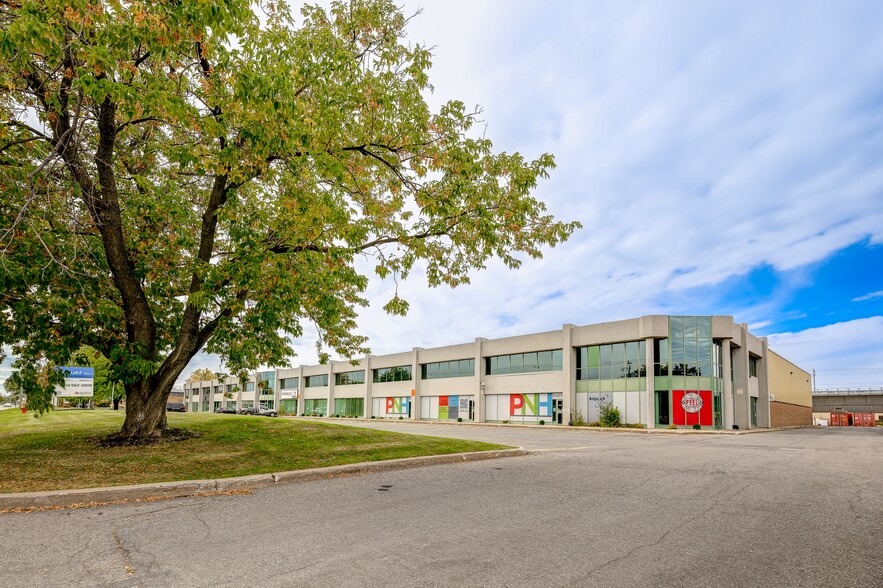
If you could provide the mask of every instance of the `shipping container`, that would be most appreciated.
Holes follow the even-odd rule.
[[[858,427],[871,427],[875,426],[874,421],[874,413],[853,413],[852,417],[853,421],[852,425]]]
[[[835,411],[830,414],[830,426],[852,426],[852,414],[847,412],[839,411]]]

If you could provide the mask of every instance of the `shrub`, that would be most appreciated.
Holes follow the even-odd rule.
[[[621,414],[617,407],[611,402],[606,402],[599,405],[600,417],[600,425],[603,427],[618,427],[621,423]]]
[[[461,422],[463,421],[462,417],[458,417],[457,422]]]
[[[692,427],[695,430],[701,430],[701,425],[697,423],[698,424],[693,424]]]
[[[371,419],[375,419],[376,417],[372,415],[371,418]]]
[[[667,428],[673,430],[678,428],[677,425],[673,424],[669,424]]]
[[[545,425],[545,421],[541,419],[540,421],[539,419],[539,425]]]
[[[586,422],[585,418],[579,410],[572,412],[570,424],[574,426],[586,426]]]
[[[509,420],[504,420],[500,422],[502,422],[502,424],[508,424],[509,422]]]
[[[399,419],[397,420],[403,420],[403,417],[401,416],[397,418]]]

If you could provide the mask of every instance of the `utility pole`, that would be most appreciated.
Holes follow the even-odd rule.
[[[812,391],[815,392],[816,390],[816,371],[814,368],[812,371]]]

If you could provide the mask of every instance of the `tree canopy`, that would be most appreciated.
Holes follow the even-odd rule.
[[[109,379],[126,384],[126,436],[156,435],[165,425],[164,404],[175,380],[200,349],[219,354],[233,373],[263,364],[284,365],[306,324],[319,329],[321,349],[349,356],[366,352],[364,337],[355,334],[357,310],[369,302],[362,296],[369,278],[357,269],[359,259],[368,259],[377,277],[404,279],[419,261],[431,286],[463,284],[492,257],[512,267],[567,238],[579,224],[555,220],[531,193],[554,165],[551,154],[529,160],[516,153],[494,152],[491,142],[471,129],[479,116],[454,100],[433,113],[428,106],[430,51],[406,40],[407,17],[389,0],[334,2],[329,10],[310,6],[293,15],[284,3],[252,3],[244,0],[155,2],[81,0],[0,2],[0,302],[0,345],[11,346],[22,378],[38,381],[41,367],[67,362],[81,345],[90,345],[111,361]],[[390,313],[406,313],[407,303],[397,295],[384,306]]]

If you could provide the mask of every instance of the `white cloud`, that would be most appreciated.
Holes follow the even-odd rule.
[[[879,388],[883,387],[883,316],[875,316],[793,332],[768,335],[770,348],[805,369],[817,371],[816,384],[818,388]]]
[[[862,296],[856,297],[851,300],[854,302],[860,302],[874,300],[879,298],[883,298],[883,290],[872,292]]]

